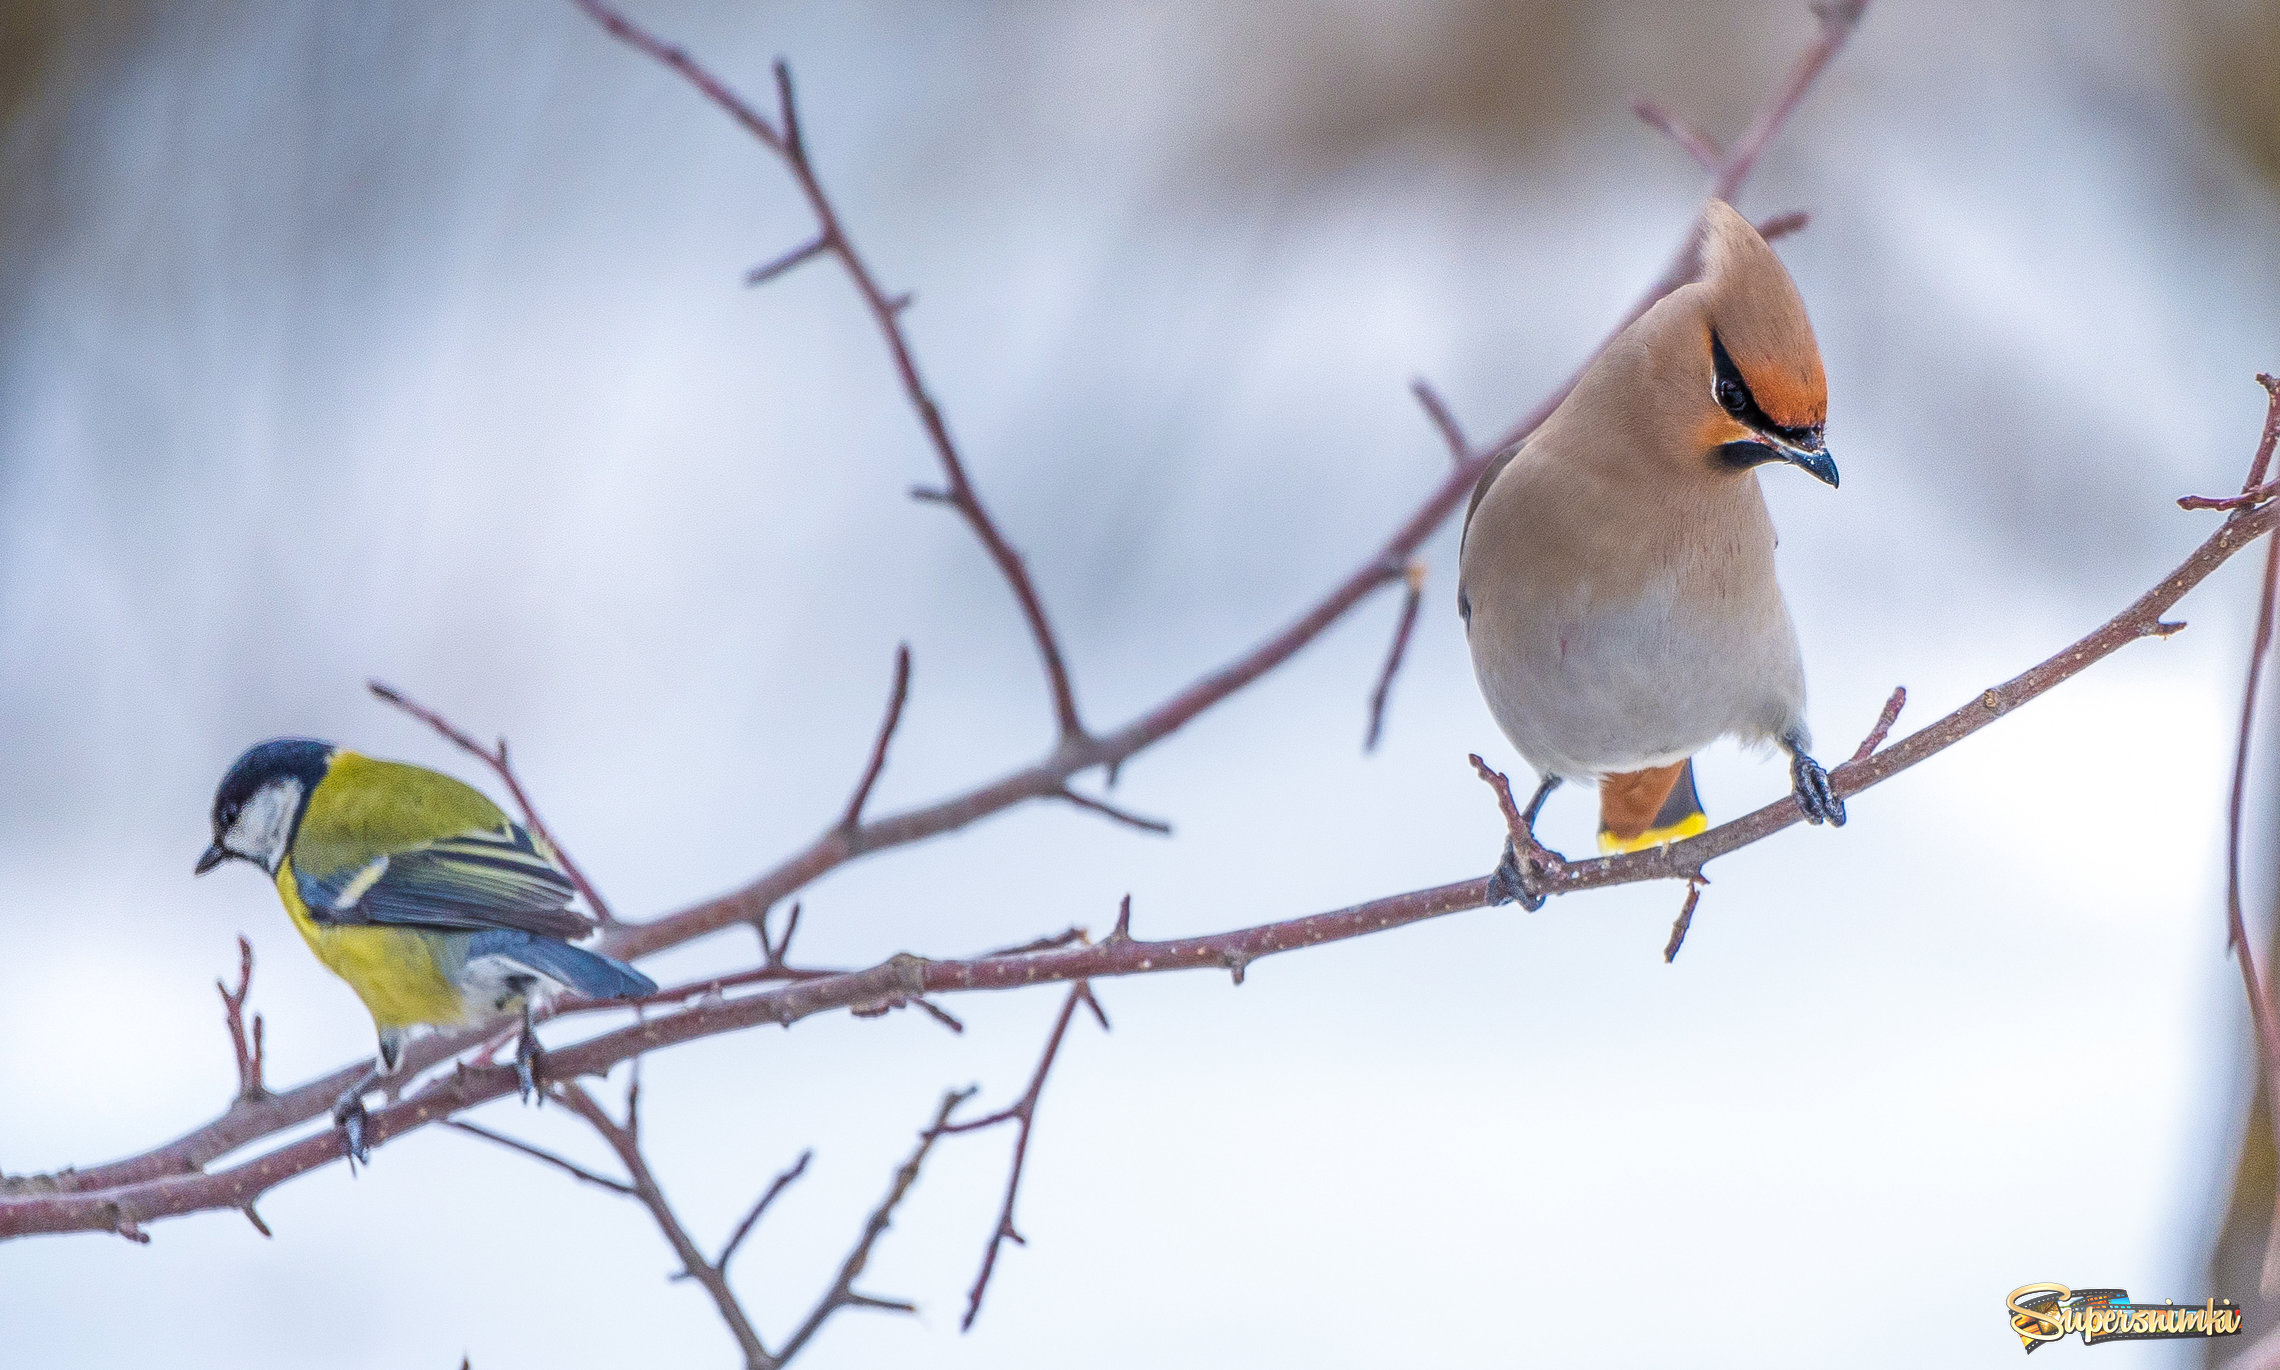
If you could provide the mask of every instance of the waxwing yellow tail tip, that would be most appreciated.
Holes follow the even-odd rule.
[[[1656,827],[1651,827],[1632,838],[1624,839],[1602,828],[1598,835],[1598,847],[1603,855],[1631,853],[1669,844],[1705,832],[1708,826],[1707,815],[1697,810],[1674,823]]]

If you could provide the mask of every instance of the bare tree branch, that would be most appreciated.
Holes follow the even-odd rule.
[[[2280,1137],[2280,1027],[2246,932],[2241,897],[2242,827],[2254,724],[2264,664],[2272,648],[2276,591],[2280,591],[2280,539],[2269,540],[2247,673],[2228,803],[2226,905],[2228,943],[2240,972],[2251,1015],[2259,1060],[2265,1079],[2264,1093],[2276,1137]],[[2245,494],[2262,484],[2280,437],[2280,381],[2269,375],[2257,377],[2269,394],[2266,420],[2243,489]],[[2276,1212],[2260,1283],[2267,1297],[2280,1291],[2280,1212]]]
[[[1060,736],[1064,743],[1085,738],[1064,654],[1024,562],[991,517],[971,481],[939,407],[926,387],[899,318],[910,298],[886,293],[856,249],[814,168],[800,126],[789,69],[781,59],[774,66],[778,112],[774,122],[757,112],[683,51],[656,38],[602,0],[574,0],[615,38],[671,68],[738,122],[786,165],[818,224],[814,240],[748,275],[754,285],[825,251],[837,257],[876,322],[907,397],[917,413],[945,476],[944,500],[964,518],[1014,594],[1041,659]]]
[[[548,1053],[548,1068],[558,1080],[597,1074],[645,1052],[762,1023],[788,1024],[833,1009],[869,1010],[926,996],[1202,968],[1238,970],[1259,958],[1378,932],[1483,905],[1489,881],[1482,877],[1366,901],[1347,908],[1201,936],[1150,941],[1123,936],[1021,954],[934,961],[904,953],[865,970],[802,979],[744,996],[710,999],[652,1016]],[[113,1166],[0,1180],[0,1238],[45,1232],[113,1230],[139,1238],[142,1221],[219,1208],[241,1208],[281,1181],[339,1160],[338,1140],[327,1132],[303,1138],[226,1169],[197,1172],[185,1160],[234,1137],[242,1144],[318,1114],[343,1087],[330,1078],[236,1108],[189,1137]],[[2162,613],[2232,556],[2280,523],[2280,503],[2235,511],[2174,572],[2093,633],[1896,743],[1829,773],[1835,793],[1848,799],[1944,750],[2134,641],[2166,633]],[[1693,880],[1710,860],[1770,836],[1802,819],[1793,795],[1671,846],[1585,861],[1551,860],[1542,875],[1545,892],[1559,894],[1646,880]],[[482,1063],[440,1075],[370,1115],[366,1133],[372,1147],[516,1089],[512,1068]],[[425,1070],[446,1056],[429,1054],[411,1065]],[[572,1006],[571,1012],[599,1012],[604,1006]]]
[[[663,1193],[640,1148],[638,1138],[637,1094],[629,1089],[626,1119],[621,1125],[583,1088],[574,1082],[553,1086],[553,1094],[594,1129],[617,1155],[630,1177],[632,1194],[644,1205],[689,1275],[705,1289],[745,1357],[748,1370],[770,1370],[778,1363],[766,1350],[753,1323],[720,1270],[706,1261]]]

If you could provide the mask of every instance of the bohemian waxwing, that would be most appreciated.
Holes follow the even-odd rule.
[[[1459,602],[1479,683],[1492,715],[1542,780],[1524,815],[1528,825],[1562,778],[1598,782],[1602,851],[1631,851],[1698,833],[1707,825],[1693,782],[1691,755],[1723,736],[1789,751],[1795,796],[1809,822],[1842,825],[1846,817],[1822,767],[1809,756],[1801,651],[1773,568],[1776,538],[1754,468],[1766,462],[1790,462],[1835,487],[1839,474],[1823,443],[1827,385],[1801,297],[1764,238],[1725,202],[1711,201],[1701,226],[1699,278],[1667,295],[1610,342],[1551,416],[1522,443],[1491,461],[1470,500],[1460,551]],[[1509,842],[1491,890],[1494,902],[1542,903],[1523,883]]]

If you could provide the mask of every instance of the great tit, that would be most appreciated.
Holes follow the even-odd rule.
[[[283,738],[258,743],[237,760],[221,781],[211,808],[212,842],[195,864],[200,876],[233,857],[258,865],[271,875],[287,913],[316,956],[362,998],[378,1030],[378,1065],[339,1099],[334,1110],[351,1160],[365,1159],[363,1094],[397,1067],[414,1028],[476,1025],[522,1015],[515,1067],[526,1102],[535,1090],[539,1051],[531,1020],[532,1005],[561,987],[595,1000],[638,998],[656,991],[653,980],[622,962],[568,944],[592,932],[589,921],[568,907],[576,890],[546,842],[512,820],[477,790],[449,776],[417,766],[369,758],[318,740]]]

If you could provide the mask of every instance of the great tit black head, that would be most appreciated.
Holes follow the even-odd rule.
[[[212,809],[212,842],[196,862],[195,873],[201,875],[232,858],[253,862],[274,875],[289,848],[305,802],[327,772],[335,749],[330,743],[310,739],[280,738],[259,743],[240,757],[225,774],[217,790]]]

